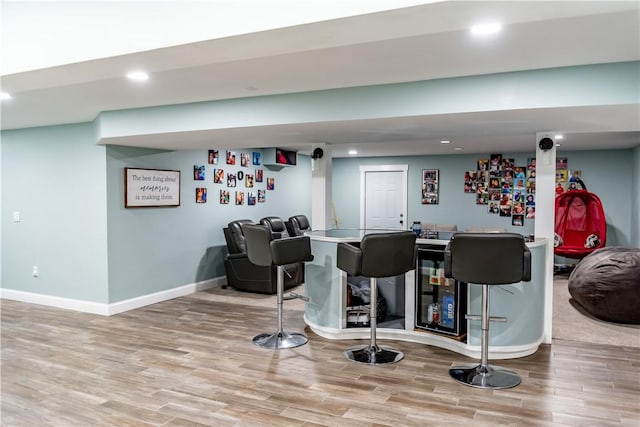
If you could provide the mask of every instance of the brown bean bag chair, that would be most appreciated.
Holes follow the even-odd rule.
[[[568,289],[572,297],[589,313],[595,317],[606,321],[629,324],[640,324],[640,249],[636,248],[614,247],[606,247],[597,250],[590,254],[580,261],[571,274],[568,283]]]

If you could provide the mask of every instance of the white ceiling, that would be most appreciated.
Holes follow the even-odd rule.
[[[516,1],[512,2],[452,2],[448,1],[206,41],[2,76],[2,89],[15,97],[2,103],[2,129],[9,129],[91,121],[102,111],[337,88],[578,65],[640,60],[640,1],[565,2]],[[225,140],[225,148],[286,146],[309,152],[312,145],[322,141],[333,145],[333,156],[345,156],[348,149],[356,148],[361,155],[446,154],[460,146],[462,153],[532,151],[536,131],[560,131],[566,134],[562,149],[628,148],[640,144],[640,108],[636,105],[485,112],[377,120],[367,120],[245,128],[121,138],[109,143],[173,149],[178,139],[181,149],[207,149],[213,140]],[[501,34],[482,40],[471,38],[468,29],[472,23],[490,18],[503,22]],[[122,75],[134,65],[149,70],[152,79],[143,86],[132,85]],[[448,146],[438,143],[443,137],[452,141]]]

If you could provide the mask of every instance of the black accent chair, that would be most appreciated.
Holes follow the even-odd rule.
[[[296,215],[289,218],[287,225],[288,232],[290,236],[303,236],[305,231],[310,231],[311,227],[307,217],[304,215]]]
[[[404,357],[403,353],[397,350],[378,346],[376,341],[377,309],[377,278],[398,276],[416,267],[416,234],[410,231],[400,231],[402,232],[374,233],[365,235],[360,242],[360,247],[346,243],[339,243],[337,249],[337,267],[351,275],[370,277],[370,343],[364,346],[356,347],[347,350],[343,353],[348,360],[369,364],[381,364],[398,362]]]
[[[306,297],[292,293],[284,298],[284,267],[291,264],[314,260],[311,251],[310,238],[306,236],[282,239],[272,239],[272,235],[268,227],[263,225],[243,224],[242,229],[245,236],[248,257],[254,264],[267,267],[277,266],[277,331],[272,333],[263,333],[253,337],[253,343],[258,346],[271,349],[277,349],[294,348],[306,344],[309,340],[303,333],[288,333],[283,330],[283,300],[288,299],[299,298],[308,301]]]
[[[224,263],[228,285],[239,291],[267,294],[275,294],[277,290],[277,271],[276,266],[262,266],[252,263],[247,256],[245,239],[241,226],[245,224],[254,224],[253,220],[243,219],[230,222],[223,230],[229,254],[224,258]],[[304,273],[300,263],[293,263],[285,266],[284,288],[288,289],[296,286],[304,282]]]
[[[266,226],[269,230],[273,239],[285,238],[289,237],[285,222],[279,217],[273,216],[268,216],[270,217],[265,217],[260,220],[260,224]]]
[[[489,332],[489,321],[506,321],[505,317],[491,317],[489,311],[489,285],[511,284],[531,280],[531,254],[522,235],[513,233],[455,233],[445,249],[445,276],[463,282],[482,285],[482,304],[481,315],[466,315],[467,320],[481,320],[481,360],[479,365],[463,367],[454,367],[448,371],[456,381],[474,387],[488,389],[502,389],[517,386],[522,379],[514,372],[488,364]]]

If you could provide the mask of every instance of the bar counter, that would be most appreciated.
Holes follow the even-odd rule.
[[[343,242],[360,242],[364,235],[382,230],[339,229],[309,232],[314,260],[305,264],[305,290],[309,300],[305,305],[304,320],[313,332],[328,339],[368,339],[371,335],[368,327],[347,328],[346,304],[347,284],[347,274],[336,267],[337,244]],[[545,248],[546,239],[537,239],[527,244],[532,254],[532,281],[490,287],[490,312],[492,316],[503,316],[507,318],[507,322],[492,322],[490,328],[489,359],[507,359],[527,356],[535,352],[543,339],[545,288],[544,284]],[[420,330],[415,327],[416,299],[416,270],[404,274],[404,328],[387,328],[378,326],[377,335],[383,346],[385,340],[408,341],[441,347],[475,359],[480,358],[480,321],[467,320],[467,336],[463,339],[455,339],[446,335]],[[479,314],[481,305],[481,286],[469,284],[467,288],[467,297],[468,314]],[[417,246],[444,249],[453,233],[440,232],[435,239],[417,239]],[[500,259],[494,264],[486,268],[500,268]],[[380,284],[379,289],[386,285]]]

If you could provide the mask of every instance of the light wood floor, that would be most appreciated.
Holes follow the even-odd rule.
[[[342,350],[361,341],[329,341],[307,331],[311,343],[297,349],[274,351],[257,348],[250,341],[254,334],[275,329],[275,308],[233,304],[187,296],[110,317],[98,316],[10,301],[2,300],[1,426],[7,426],[289,426],[380,426],[479,425],[523,425],[640,426],[640,349],[557,341],[528,357],[498,363],[520,373],[524,381],[517,388],[495,391],[480,390],[455,383],[446,372],[452,363],[470,361],[455,353],[419,344],[394,342],[394,346],[405,352],[406,358],[397,364],[371,367],[345,361]],[[286,311],[286,329],[300,330],[304,327],[301,311]]]

